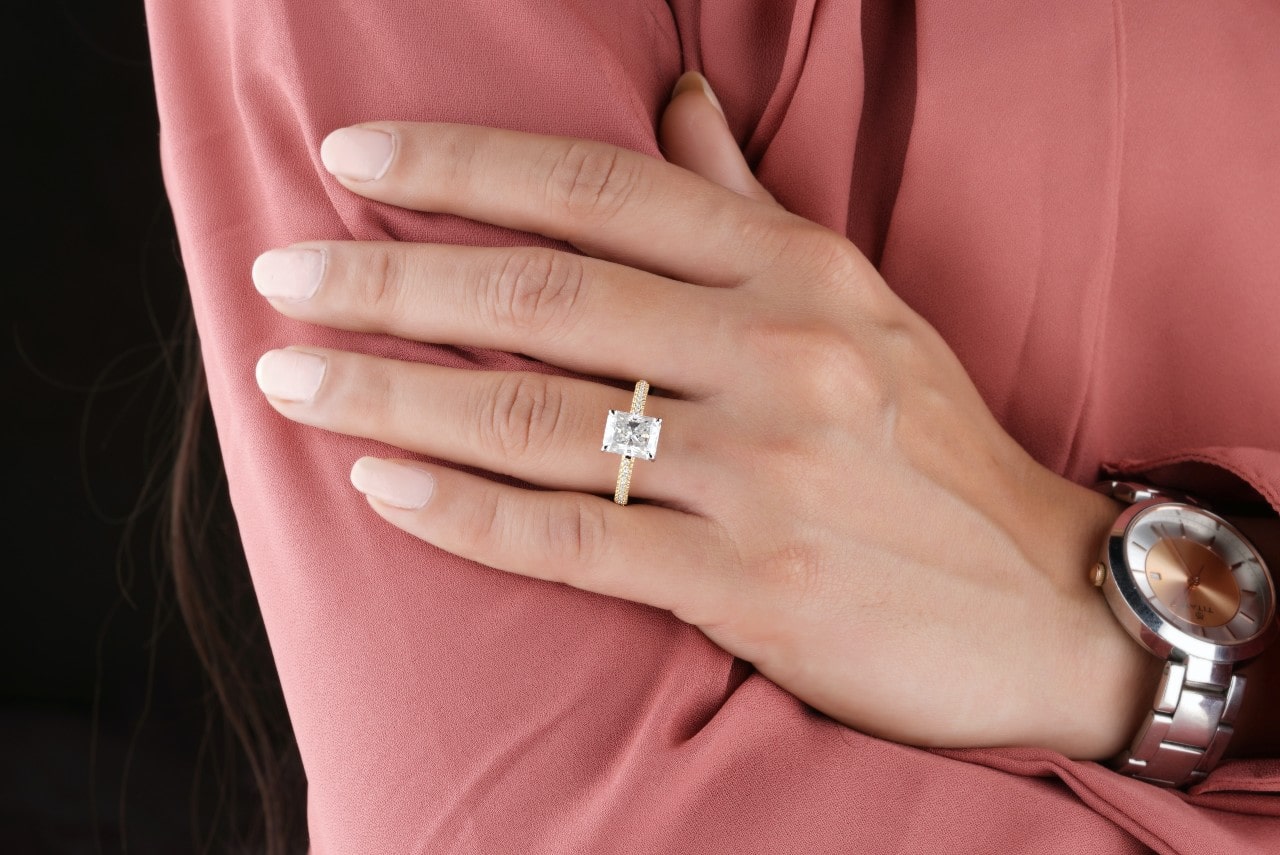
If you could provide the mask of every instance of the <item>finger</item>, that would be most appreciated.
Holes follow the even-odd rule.
[[[640,505],[619,506],[609,500],[577,493],[533,491],[505,485],[438,465],[366,457],[356,461],[351,474],[352,484],[367,495],[372,508],[392,524],[447,551],[491,567],[682,613],[701,614],[723,600],[725,551],[714,523],[704,518],[661,507]]]
[[[757,201],[780,207],[769,192],[759,183],[747,163],[727,124],[720,104],[705,77],[692,71],[681,75],[659,125],[659,142],[667,160],[737,193]]]
[[[589,254],[703,285],[738,285],[768,265],[788,246],[795,230],[819,228],[780,209],[755,203],[672,164],[605,143],[456,124],[376,122],[332,132],[320,147],[324,164],[351,190],[369,198],[412,209],[453,214],[568,241]]]
[[[313,323],[443,344],[491,348],[526,354],[578,372],[633,381],[639,377],[683,396],[705,394],[723,387],[735,349],[730,318],[739,310],[733,290],[698,288],[621,265],[541,247],[491,248],[399,243],[313,242],[266,253],[254,263],[254,284],[284,314]]]
[[[547,487],[613,495],[621,456],[600,451],[609,410],[629,411],[633,392],[582,380],[525,372],[477,371],[398,361],[362,354],[308,347],[269,351],[257,365],[257,382],[275,409],[292,420],[339,433],[368,438],[417,453],[507,475]],[[644,413],[662,420],[659,452],[653,460],[636,461],[631,490],[635,496],[692,507],[708,477],[704,464],[686,449],[700,408],[688,402],[651,396]]]

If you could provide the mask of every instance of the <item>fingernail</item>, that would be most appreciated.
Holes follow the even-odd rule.
[[[252,277],[255,287],[263,296],[294,302],[306,301],[315,294],[320,284],[326,261],[326,253],[319,249],[272,249],[255,259],[252,271]]]
[[[711,88],[709,83],[703,75],[695,71],[690,71],[682,75],[678,80],[672,92],[672,98],[684,92],[699,88],[704,95],[724,118],[724,111],[717,97]]]
[[[418,509],[424,507],[434,493],[435,479],[431,474],[417,467],[393,461],[364,456],[355,462],[350,475],[352,484],[363,493],[389,505],[403,509]]]
[[[321,145],[320,155],[326,169],[337,176],[356,181],[366,181],[380,179],[388,169],[394,153],[394,138],[387,132],[354,127],[339,129],[329,134]]]
[[[324,378],[327,362],[323,357],[309,353],[291,350],[272,350],[261,356],[256,368],[256,378],[261,390],[268,396],[286,401],[302,403],[312,401]]]

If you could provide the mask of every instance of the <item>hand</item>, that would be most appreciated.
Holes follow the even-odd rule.
[[[467,217],[570,242],[585,255],[547,249],[314,241],[262,256],[254,280],[284,315],[311,322],[432,342],[515,351],[617,384],[535,374],[456,370],[311,347],[269,352],[259,364],[259,381],[276,410],[297,422],[386,442],[415,453],[514,477],[549,490],[518,489],[435,462],[360,459],[351,475],[378,515],[429,543],[490,566],[668,609],[799,698],[847,725],[897,741],[935,746],[1043,745],[1077,757],[1105,757],[1126,745],[1153,693],[1154,660],[1125,635],[1085,576],[1119,507],[1039,466],[1000,428],[952,352],[931,326],[895,296],[870,263],[843,237],[786,212],[756,183],[711,101],[686,83],[663,118],[663,149],[688,169],[599,143],[456,125],[372,122],[331,134],[321,150],[326,165],[354,193],[396,206]],[[641,377],[654,385],[646,413],[664,418],[657,460],[637,462],[629,507],[611,502],[619,458],[598,451],[606,410],[629,408],[632,384]]]

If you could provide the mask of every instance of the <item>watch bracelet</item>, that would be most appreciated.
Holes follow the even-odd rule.
[[[1246,678],[1232,672],[1232,665],[1187,656],[1185,660],[1167,659],[1154,703],[1130,748],[1110,764],[1117,771],[1157,785],[1179,788],[1202,781],[1221,759],[1233,734],[1233,726],[1241,708]]]
[[[1132,504],[1155,500],[1179,502],[1212,511],[1211,505],[1203,500],[1177,490],[1163,487],[1154,487],[1130,481],[1109,480],[1095,483],[1093,489],[1125,503]]]

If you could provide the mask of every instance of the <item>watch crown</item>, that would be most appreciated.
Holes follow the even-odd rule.
[[[1099,562],[1091,569],[1090,577],[1092,582],[1095,587],[1102,587],[1106,578],[1106,568],[1104,564]]]

